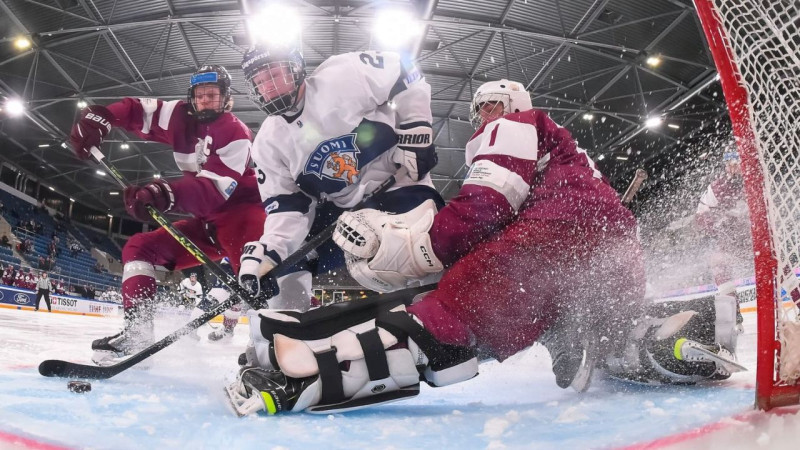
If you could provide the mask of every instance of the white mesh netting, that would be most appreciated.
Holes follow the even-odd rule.
[[[749,99],[748,111],[759,160],[765,181],[763,191],[766,199],[768,220],[778,267],[777,285],[785,292],[790,292],[798,286],[795,270],[800,266],[800,4],[795,0],[712,0],[713,5],[729,38],[735,61],[741,74],[740,82],[746,89]],[[796,383],[800,377],[800,325],[797,321],[797,306],[790,302],[780,302],[776,317],[781,342],[780,377],[785,383]]]

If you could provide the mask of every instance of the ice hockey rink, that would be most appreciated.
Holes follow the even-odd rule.
[[[237,357],[247,341],[248,326],[240,324],[233,339],[219,343],[183,339],[141,364],[150,368],[133,368],[107,380],[92,382],[92,392],[76,395],[67,389],[67,379],[43,378],[36,370],[42,360],[54,358],[87,363],[91,339],[117,332],[120,319],[0,308],[0,448],[58,449],[63,448],[121,449],[148,448],[255,448],[278,449],[317,448],[544,448],[573,449],[594,448],[766,448],[773,449],[794,448],[800,436],[800,414],[797,409],[779,410],[769,414],[754,412],[755,313],[745,313],[745,332],[740,339],[740,359],[750,370],[718,384],[689,387],[656,387],[636,386],[597,376],[586,395],[556,388],[546,350],[537,345],[501,364],[494,362],[482,364],[480,376],[468,382],[439,389],[424,387],[420,395],[411,400],[360,411],[329,415],[291,414],[238,418],[227,408],[222,385],[235,374]],[[156,330],[164,334],[186,322],[181,316],[170,321],[161,319]]]

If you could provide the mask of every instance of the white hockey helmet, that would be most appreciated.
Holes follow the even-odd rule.
[[[488,102],[499,102],[503,104],[504,114],[529,110],[533,108],[530,96],[522,83],[503,79],[498,81],[493,81],[482,84],[477,90],[472,101],[470,111],[470,120],[473,126],[477,129],[482,123],[482,119],[480,115],[481,104]]]

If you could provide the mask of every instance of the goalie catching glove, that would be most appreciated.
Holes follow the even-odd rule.
[[[366,288],[379,292],[388,292],[409,287],[416,284],[431,284],[443,269],[443,265],[433,251],[429,231],[432,226],[437,209],[433,200],[427,200],[416,208],[404,214],[390,214],[374,209],[366,209],[343,213],[339,218],[333,237],[334,242],[344,251],[349,272],[353,278]]]
[[[478,363],[474,349],[439,342],[406,311],[403,300],[384,295],[324,307],[304,313],[293,311],[264,311],[250,318],[251,341],[239,363],[244,365],[236,381],[225,388],[234,411],[240,416],[262,411],[272,414],[283,411],[322,413],[341,412],[404,399],[418,394],[421,380],[432,386],[443,386],[467,380],[477,375]]]

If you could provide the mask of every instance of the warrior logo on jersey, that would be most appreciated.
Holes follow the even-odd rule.
[[[348,185],[358,182],[358,155],[360,151],[356,143],[356,134],[352,133],[324,141],[312,152],[305,166],[303,175],[313,174],[321,180],[326,179],[336,181],[341,181]]]

